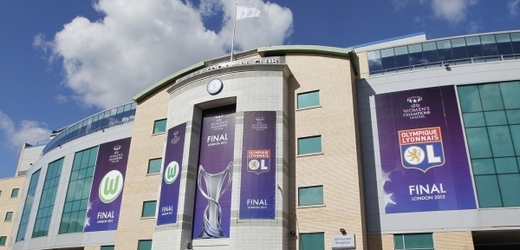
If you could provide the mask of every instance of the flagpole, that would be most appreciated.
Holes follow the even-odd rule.
[[[234,61],[233,60],[234,41],[235,34],[236,22],[237,9],[237,5],[236,3],[235,10],[235,14],[233,30],[232,40],[231,47],[231,51],[230,62]]]

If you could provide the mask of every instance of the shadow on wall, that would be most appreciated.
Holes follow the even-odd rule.
[[[356,81],[357,101],[357,109],[360,133],[360,140],[361,148],[363,184],[365,205],[366,226],[368,242],[368,249],[375,250],[382,250],[383,248],[381,233],[379,198],[378,193],[375,154],[373,129],[378,129],[373,127],[373,122],[371,118],[370,97],[374,96],[375,92],[365,79]]]

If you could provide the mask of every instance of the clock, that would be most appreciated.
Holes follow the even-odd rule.
[[[221,80],[217,79],[212,79],[214,80],[209,81],[207,85],[207,90],[209,94],[214,95],[218,94],[222,89],[223,87],[223,83]]]

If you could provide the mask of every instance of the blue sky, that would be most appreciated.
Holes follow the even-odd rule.
[[[235,48],[241,50],[270,45],[291,44],[319,45],[345,47],[421,32],[425,32],[429,39],[473,33],[520,29],[520,0],[334,0],[275,0],[270,2],[259,0],[194,0],[98,0],[94,1],[76,0],[1,0],[0,8],[0,178],[13,176],[23,142],[34,143],[47,139],[51,131],[68,125],[99,111],[128,102],[137,93],[176,71],[201,61],[225,55],[230,48],[235,3],[252,6],[261,11],[261,17],[240,20],[237,24]]]

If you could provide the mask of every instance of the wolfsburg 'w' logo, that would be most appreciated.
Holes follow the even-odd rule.
[[[110,203],[114,201],[118,197],[122,190],[123,186],[123,177],[121,173],[117,170],[112,170],[105,175],[102,179],[99,186],[99,196],[100,200],[104,203]]]
[[[171,184],[178,178],[180,170],[179,164],[175,161],[173,161],[169,163],[165,170],[164,175],[164,179],[166,183],[167,184]]]

